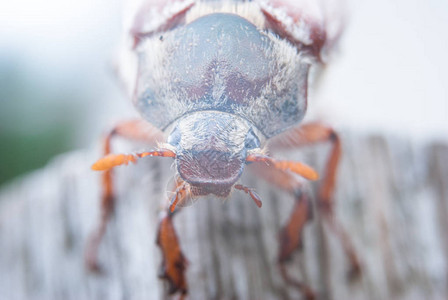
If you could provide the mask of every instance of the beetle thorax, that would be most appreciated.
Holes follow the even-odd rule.
[[[227,196],[231,188],[240,177],[244,167],[247,149],[260,146],[258,140],[255,136],[249,123],[238,116],[226,113],[211,111],[191,113],[179,120],[172,132],[168,141],[172,146],[176,147],[176,162],[178,171],[181,178],[192,186],[192,191],[197,195],[205,195],[211,193],[220,196]]]

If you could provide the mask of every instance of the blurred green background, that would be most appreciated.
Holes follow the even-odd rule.
[[[121,2],[117,0],[108,1],[104,0],[86,1],[21,0],[9,2],[5,1],[0,3],[0,186],[19,175],[42,167],[57,154],[72,150],[94,146],[101,134],[115,119],[119,118],[122,110],[131,106],[124,100],[121,92],[117,86],[112,69],[114,52],[119,44],[121,29]]]
[[[77,97],[82,97],[82,93],[70,91],[62,87],[57,90],[45,86],[33,77],[29,78],[26,66],[21,65],[18,58],[0,61],[0,97],[1,101],[0,118],[0,185],[10,179],[29,170],[40,168],[54,155],[67,151],[77,146],[75,139],[77,122],[81,115],[78,105],[70,105],[77,102]]]

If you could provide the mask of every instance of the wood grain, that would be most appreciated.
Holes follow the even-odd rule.
[[[90,274],[84,267],[83,254],[88,235],[98,222],[100,193],[99,186],[100,176],[89,168],[100,155],[92,150],[67,154],[57,158],[45,168],[15,181],[0,191],[0,299],[167,299],[164,284],[157,278],[161,257],[155,242],[160,200],[166,198],[166,186],[173,173],[170,159],[147,158],[139,160],[138,164],[117,168],[115,174],[118,197],[115,212],[100,249],[101,274]],[[447,299],[448,273],[448,145],[441,143],[415,143],[403,138],[375,136],[362,136],[346,133],[342,137],[344,150],[335,198],[336,214],[350,235],[363,263],[363,277],[355,282],[347,282],[346,274],[349,266],[338,239],[319,220],[318,213],[305,229],[304,248],[289,265],[290,272],[298,278],[303,271],[306,281],[317,291],[321,299]],[[242,183],[255,188],[264,203],[260,210],[245,193],[237,191],[226,201],[208,197],[201,199],[193,206],[182,208],[175,221],[184,252],[189,262],[187,274],[191,299],[299,299],[301,295],[283,283],[276,266],[278,246],[278,232],[288,217],[293,204],[291,197],[260,180],[250,173],[245,173]],[[321,172],[329,147],[324,146],[297,153],[279,153],[278,158],[299,158]]]

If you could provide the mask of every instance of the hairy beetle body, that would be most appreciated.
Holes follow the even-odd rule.
[[[91,269],[97,269],[97,249],[113,206],[113,189],[111,168],[148,156],[175,158],[177,173],[172,190],[171,202],[165,201],[159,224],[157,243],[162,252],[162,277],[170,284],[170,293],[188,294],[186,274],[187,262],[181,250],[172,220],[176,206],[191,197],[212,194],[219,197],[227,197],[233,189],[248,194],[259,208],[263,204],[254,190],[238,183],[246,164],[253,163],[260,176],[290,193],[296,199],[290,218],[280,233],[280,249],[278,259],[281,275],[286,282],[299,289],[307,299],[316,299],[313,290],[306,285],[292,278],[285,269],[285,264],[302,244],[301,239],[302,230],[311,217],[309,197],[302,190],[297,174],[311,181],[320,178],[312,168],[299,162],[273,159],[265,151],[266,140],[271,139],[273,145],[286,148],[303,146],[327,141],[332,144],[316,206],[340,238],[351,264],[350,274],[354,276],[360,273],[360,265],[354,249],[345,233],[333,218],[333,194],[338,163],[341,155],[341,145],[338,135],[329,127],[319,123],[310,123],[298,127],[306,112],[310,69],[324,62],[328,51],[338,38],[342,23],[338,17],[339,0],[266,0],[242,1],[144,0],[146,4],[139,9],[130,25],[131,45],[122,54],[121,74],[136,107],[145,120],[153,125],[142,131],[141,122],[129,122],[119,125],[105,138],[104,157],[95,163],[91,168],[103,171],[103,192],[101,221],[97,235],[93,235],[87,253],[87,263]],[[159,142],[159,148],[135,154],[111,154],[111,137],[118,135],[134,139],[144,136],[148,142]],[[287,130],[281,138],[276,136]]]
[[[296,124],[303,118],[306,108],[307,81],[310,62],[289,43],[268,32],[264,32],[245,19],[233,14],[214,13],[201,17],[186,25],[174,29],[160,36],[153,36],[142,42],[137,51],[139,55],[139,74],[134,102],[145,119],[163,130],[180,118],[195,111],[219,111],[237,115],[249,121],[267,138],[272,136]]]
[[[306,111],[307,83],[310,60],[295,47],[272,33],[256,26],[246,19],[235,14],[218,12],[201,16],[187,24],[176,27],[169,31],[143,39],[136,49],[139,60],[139,73],[134,100],[136,106],[144,118],[162,130],[171,131],[168,141],[177,151],[176,163],[180,177],[189,184],[192,195],[205,195],[210,193],[220,196],[227,196],[243,171],[248,150],[262,147],[259,143],[299,123]],[[246,147],[246,138],[252,138],[258,141],[251,149]]]

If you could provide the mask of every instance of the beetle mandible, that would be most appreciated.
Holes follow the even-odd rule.
[[[306,113],[308,85],[311,69],[325,63],[327,55],[339,37],[342,22],[335,12],[339,1],[286,0],[256,1],[147,1],[134,17],[130,32],[130,45],[126,52],[126,64],[122,69],[133,102],[145,121],[132,121],[120,123],[106,137],[104,143],[104,156],[91,167],[103,172],[102,218],[98,229],[92,236],[86,252],[86,260],[90,269],[98,269],[97,251],[113,206],[113,188],[111,169],[146,156],[172,157],[175,161],[177,172],[173,199],[166,208],[160,222],[157,242],[162,251],[164,276],[170,285],[170,293],[188,294],[188,284],[185,276],[186,260],[181,250],[172,220],[176,206],[190,196],[214,195],[226,198],[234,188],[247,193],[260,208],[262,203],[256,192],[238,182],[246,164],[252,163],[269,172],[260,172],[268,180],[291,193],[296,200],[289,220],[280,233],[280,250],[278,261],[282,277],[289,283],[295,286],[310,300],[316,295],[308,286],[292,278],[285,269],[285,263],[300,245],[301,232],[310,216],[309,196],[297,187],[297,174],[309,180],[318,180],[318,175],[311,167],[298,162],[278,160],[266,155],[266,144],[273,148],[297,147],[328,141],[332,146],[318,195],[318,207],[326,220],[340,237],[351,264],[351,277],[360,273],[360,264],[350,241],[333,216],[332,198],[337,167],[341,153],[340,139],[334,130],[320,123],[310,123],[298,126]],[[131,154],[111,154],[111,139],[116,136],[159,142],[159,148],[144,152]]]

